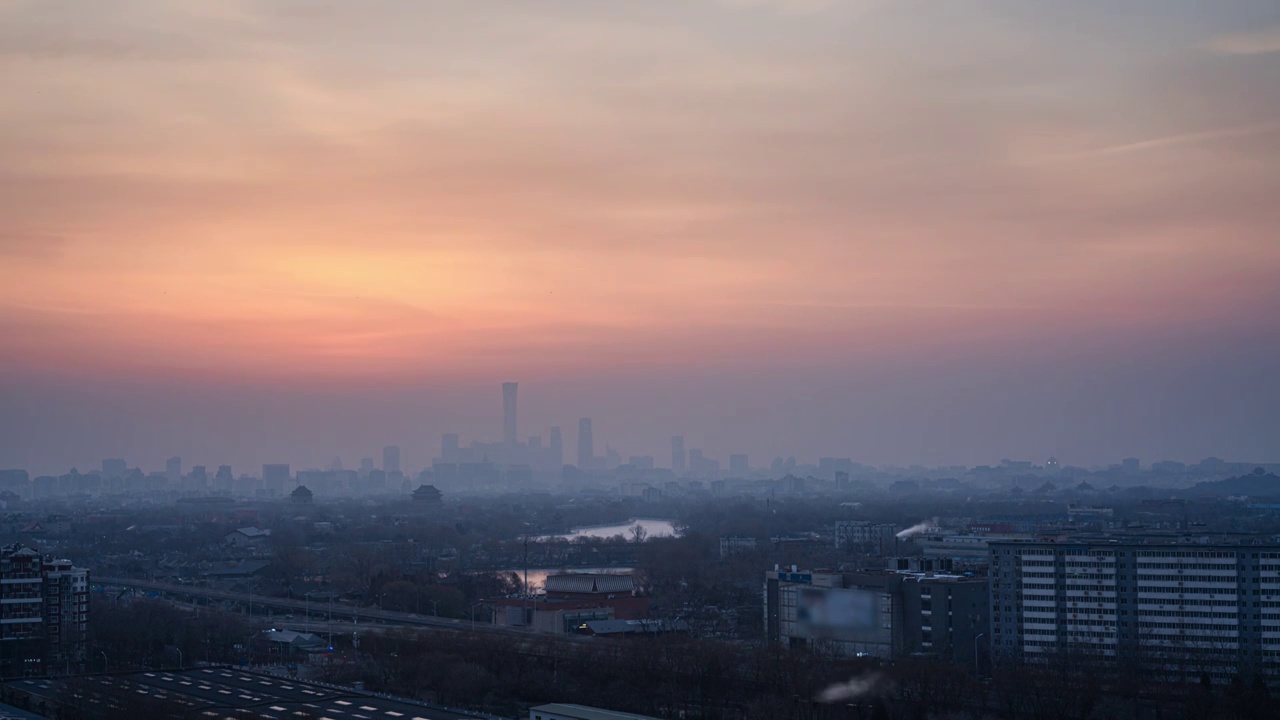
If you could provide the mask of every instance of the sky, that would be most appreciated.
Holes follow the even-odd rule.
[[[521,435],[564,425],[570,458],[578,416],[596,418],[596,444],[666,459],[672,433],[715,456],[850,456],[867,463],[990,464],[1004,457],[1104,465],[1124,457],[1280,461],[1280,285],[1280,5],[1272,0],[1112,0],[540,0],[0,0],[0,465],[56,473],[118,455],[151,470],[173,453],[203,464],[322,466],[337,455],[350,466],[389,443],[403,445],[409,466],[426,465],[446,430],[484,441],[501,437],[500,382],[521,381]]]

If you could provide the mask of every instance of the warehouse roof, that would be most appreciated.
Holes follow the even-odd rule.
[[[620,712],[572,704],[548,704],[531,708],[531,716],[537,718],[539,713],[547,713],[559,717],[573,718],[575,720],[658,720],[650,716]]]
[[[151,701],[199,713],[211,720],[289,720],[304,712],[314,717],[342,720],[473,720],[478,715],[420,704],[410,700],[380,697],[347,688],[310,683],[227,667],[204,667],[175,672],[155,671],[74,678],[75,686],[70,688],[64,679],[25,679],[6,682],[7,688],[29,693],[56,702],[68,696],[68,689],[94,707],[133,707]]]

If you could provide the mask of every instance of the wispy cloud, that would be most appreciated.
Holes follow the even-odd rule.
[[[1036,158],[1034,162],[1056,162],[1082,160],[1161,150],[1176,147],[1222,140],[1260,136],[1280,132],[1280,122],[1270,122],[1242,126],[1157,136],[1128,142],[1097,146],[1072,152],[1047,153]]]
[[[1280,25],[1260,29],[1234,33],[1228,33],[1216,35],[1210,38],[1202,46],[1211,52],[1229,55],[1254,55],[1280,52]]]
[[[1255,136],[1280,131],[1280,121],[1247,126],[1178,134],[1159,137],[1138,141],[1103,147],[1087,152],[1088,155],[1101,156],[1123,154],[1224,139]]]

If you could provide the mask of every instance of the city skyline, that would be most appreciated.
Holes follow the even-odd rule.
[[[930,466],[919,463],[877,463],[835,452],[819,456],[798,456],[794,453],[764,456],[732,448],[719,453],[686,444],[685,434],[669,436],[669,462],[664,465],[655,454],[637,454],[606,440],[602,445],[596,445],[593,418],[583,417],[578,419],[574,467],[588,472],[614,469],[599,451],[601,447],[618,458],[614,465],[624,463],[623,457],[646,462],[648,467],[669,468],[677,477],[705,475],[706,467],[697,467],[708,462],[715,468],[710,475],[742,478],[785,460],[790,465],[817,467],[832,461],[848,462],[868,467],[973,467],[1028,463],[1051,469],[1068,466],[1090,469],[1121,468],[1135,475],[1141,462],[1184,462],[1190,465],[1206,458],[1187,458],[1119,456],[1100,463],[1061,461],[1053,454],[1039,459],[1011,452],[1005,457],[972,463],[941,463]],[[375,468],[389,474],[411,477],[414,469],[430,471],[434,462],[459,463],[458,455],[479,450],[477,458],[504,467],[529,463],[533,457],[523,453],[549,451],[564,463],[560,425],[548,426],[549,443],[544,449],[541,434],[516,435],[516,401],[518,382],[502,382],[502,409],[499,432],[470,437],[455,431],[441,433],[433,443],[406,443],[423,459],[415,464],[404,463],[401,445],[385,445],[381,450],[381,464],[376,467],[373,459],[360,454],[358,464],[362,476]],[[272,479],[278,487],[289,482],[291,465],[310,470],[347,467],[341,455],[328,454],[324,462],[279,462],[279,456],[262,464],[262,480]],[[194,469],[224,462],[225,458],[202,458],[194,463],[180,455],[166,456],[163,461],[164,475],[171,480],[183,477],[184,464]],[[101,474],[120,477],[132,468],[150,468],[150,464],[113,456],[101,459]],[[61,468],[37,468],[36,475],[59,475],[70,468],[81,469],[75,464]],[[1272,464],[1270,460],[1231,458],[1233,462]],[[82,472],[99,472],[96,463],[86,463]],[[15,465],[15,469],[33,469]],[[1207,458],[1219,458],[1211,453]]]
[[[1101,465],[1129,455],[1192,461],[1211,455],[1274,461],[1279,437],[1280,269],[1280,165],[1280,7],[1273,1],[1128,0],[1101,4],[998,0],[937,4],[875,0],[693,0],[681,3],[430,4],[390,0],[373,13],[357,4],[140,0],[107,5],[19,0],[0,4],[0,69],[10,86],[0,114],[0,263],[0,465],[54,469],[122,455],[158,465],[171,456],[251,467],[278,460],[320,467],[336,454],[353,461],[396,443],[414,460],[444,432],[492,436],[492,386],[513,377],[526,384],[520,426],[575,433],[574,421],[591,416],[597,446],[665,459],[676,432],[710,456],[851,456],[872,464],[980,464],[1011,455]]]

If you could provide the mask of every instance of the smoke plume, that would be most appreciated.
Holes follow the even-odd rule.
[[[833,684],[817,695],[816,700],[825,703],[832,703],[848,701],[874,692],[882,682],[883,676],[878,673],[872,673],[858,677],[852,678],[846,682]]]
[[[897,533],[896,537],[900,539],[906,539],[922,533],[931,532],[939,530],[938,519],[934,518],[935,519],[923,521],[915,525],[905,529]]]

